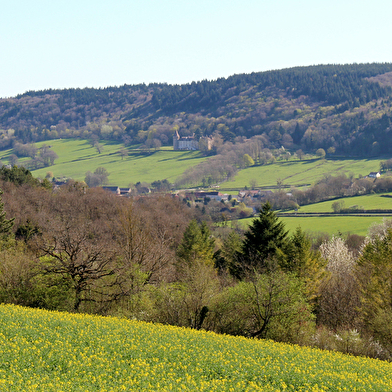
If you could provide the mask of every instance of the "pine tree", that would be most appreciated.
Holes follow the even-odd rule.
[[[280,259],[284,257],[287,246],[287,232],[284,227],[284,223],[278,219],[275,213],[271,210],[271,205],[267,202],[261,206],[259,217],[254,219],[247,232],[246,232],[241,252],[237,256],[238,261],[242,268],[242,272],[246,272],[246,270],[262,270],[268,267],[268,261],[274,258]]]

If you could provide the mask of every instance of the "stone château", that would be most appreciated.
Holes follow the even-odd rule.
[[[209,137],[201,137],[197,139],[194,134],[191,136],[182,136],[181,138],[178,132],[177,129],[173,138],[173,150],[200,150],[203,143],[204,149],[209,150],[212,148],[213,139]]]

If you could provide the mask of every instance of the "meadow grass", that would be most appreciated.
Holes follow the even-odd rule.
[[[392,363],[269,341],[219,335],[213,333],[115,318],[63,313],[0,304],[0,390],[5,392],[12,391],[72,392],[109,391],[265,391],[392,391]]]
[[[365,216],[361,217],[357,216],[328,216],[326,217],[281,217],[281,218],[285,225],[286,229],[292,233],[299,225],[303,231],[312,232],[324,232],[333,235],[338,235],[339,233],[346,234],[348,233],[366,236],[369,228],[372,224],[377,223],[375,224],[381,223],[384,218],[379,216],[373,217]]]
[[[380,159],[351,159],[333,160],[317,159],[297,160],[293,159],[288,161],[279,161],[275,163],[261,166],[253,166],[245,169],[238,172],[236,176],[231,180],[221,184],[221,189],[242,189],[246,186],[250,186],[252,180],[256,180],[258,187],[269,187],[277,185],[277,180],[281,179],[284,185],[297,186],[301,186],[305,184],[313,184],[328,175],[344,174],[348,175],[353,174],[356,178],[360,175],[365,176],[370,172],[379,170],[379,165]]]
[[[343,234],[348,234],[346,233],[361,235],[365,236],[367,233],[370,226],[375,223],[381,223],[384,217],[376,216],[339,216],[313,217],[290,217],[280,216],[279,219],[283,221],[286,229],[291,233],[299,226],[303,231],[312,232],[320,232],[327,233],[331,235],[342,233]],[[248,218],[237,221],[242,227],[248,227],[252,222],[254,218]]]
[[[352,197],[347,197],[316,203],[303,206],[300,207],[299,212],[333,212],[332,204],[337,201],[344,201],[344,208],[348,208],[357,206],[362,209],[369,210],[375,209],[386,210],[392,210],[392,197],[384,197],[387,196],[392,196],[392,193],[384,193],[382,194],[374,194],[364,195]]]
[[[123,158],[117,152],[125,146],[121,143],[106,141],[100,141],[104,148],[101,154],[86,140],[80,139],[58,139],[35,143],[37,149],[45,144],[51,146],[52,150],[56,152],[59,157],[53,166],[31,171],[34,176],[44,178],[49,170],[57,177],[65,176],[77,180],[84,180],[86,171],[94,172],[96,168],[101,166],[105,167],[110,174],[109,179],[110,184],[124,187],[137,182],[150,182],[166,179],[173,182],[187,169],[198,164],[207,159],[197,151],[175,151],[169,146],[164,147],[160,150],[149,154],[137,149],[133,146],[127,148],[129,155]],[[239,171],[234,179],[220,184],[221,191],[239,190],[251,184],[254,179],[259,187],[272,187],[277,185],[277,180],[281,179],[284,185],[299,186],[306,184],[313,184],[327,175],[351,174],[355,176],[366,175],[370,172],[378,170],[380,159],[336,159],[332,160],[311,158],[302,160],[294,159],[287,161],[278,161],[273,164],[258,166],[253,166]],[[7,163],[12,149],[0,152],[0,158],[3,163]],[[28,158],[22,158],[20,162],[27,162]]]
[[[50,146],[56,152],[59,157],[53,166],[32,171],[35,177],[44,177],[48,171],[52,171],[54,175],[58,177],[63,176],[83,180],[87,171],[93,172],[99,166],[105,167],[110,174],[109,183],[121,186],[126,186],[130,183],[141,182],[149,182],[166,179],[172,182],[188,168],[196,165],[206,159],[198,151],[173,151],[171,146],[164,147],[159,151],[150,154],[144,153],[132,146],[128,148],[129,156],[122,159],[118,151],[125,146],[121,143],[106,141],[100,141],[105,150],[100,154],[84,139],[59,139],[36,143],[37,149],[45,144]],[[278,161],[273,164],[258,166],[253,166],[239,171],[233,179],[221,184],[221,190],[240,189],[250,185],[252,180],[256,180],[258,186],[267,187],[276,186],[278,178],[282,180],[284,185],[294,186],[314,183],[327,175],[345,174],[366,175],[370,172],[378,170],[380,159],[336,159],[332,160],[311,158],[302,160],[294,159],[287,161]],[[0,158],[3,163],[7,163],[12,153],[12,149],[1,151]],[[25,158],[20,160],[21,164],[29,159]]]
[[[98,167],[103,167],[110,173],[107,184],[125,187],[131,183],[142,182],[150,182],[166,179],[172,182],[188,168],[197,164],[206,159],[197,151],[176,151],[164,149],[155,152],[145,153],[136,149],[128,148],[129,156],[122,158],[118,152],[124,145],[119,143],[100,141],[104,148],[101,154],[85,140],[77,139],[60,139],[36,143],[37,149],[44,144],[50,145],[59,157],[53,166],[31,171],[34,176],[44,178],[48,171],[52,172],[55,177],[68,177],[79,181],[84,180],[87,171],[93,172]],[[9,156],[9,150],[2,153],[5,158]]]

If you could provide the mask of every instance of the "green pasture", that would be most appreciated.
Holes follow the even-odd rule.
[[[222,335],[207,332],[124,319],[55,312],[0,304],[0,391],[50,392],[67,391],[99,392],[130,391],[202,391],[206,392],[301,391],[348,391],[367,392],[392,390],[392,364],[388,362],[269,341]]]
[[[319,159],[299,160],[279,161],[275,163],[261,166],[253,166],[245,169],[238,172],[234,179],[221,184],[220,190],[230,189],[233,188],[242,190],[245,186],[249,187],[252,181],[255,180],[258,187],[267,187],[276,186],[278,178],[283,181],[283,185],[298,186],[306,184],[313,184],[327,175],[337,175],[343,173],[347,175],[352,174],[356,177],[360,175],[364,176],[368,174],[372,171],[378,171],[380,159],[354,159],[332,160]]]
[[[316,217],[286,217],[279,217],[284,223],[287,230],[291,233],[299,226],[303,231],[310,232],[323,232],[332,235],[340,233],[345,234],[350,233],[364,236],[367,235],[368,229],[373,223],[381,223],[384,218],[379,216],[372,217],[366,216],[338,216]],[[249,226],[254,218],[248,218],[237,221],[245,227]]]
[[[206,159],[197,151],[173,151],[171,147],[165,147],[158,151],[145,154],[134,146],[128,148],[129,156],[122,158],[118,152],[124,145],[120,143],[105,141],[100,142],[104,148],[101,154],[85,140],[79,139],[58,139],[35,143],[38,148],[45,144],[51,146],[52,150],[56,152],[59,157],[53,166],[31,171],[35,177],[45,177],[48,171],[52,171],[55,177],[68,177],[78,180],[83,180],[87,171],[93,172],[97,167],[104,166],[110,174],[108,184],[123,186],[140,181],[150,183],[156,180],[166,179],[173,182],[187,169],[200,163]],[[262,166],[254,166],[239,171],[234,179],[220,184],[220,190],[224,192],[233,192],[250,186],[252,182],[256,180],[257,187],[275,187],[279,178],[287,186],[301,186],[314,183],[327,175],[336,175],[341,173],[352,174],[357,177],[379,169],[380,158],[376,159],[350,159],[334,160],[316,159],[312,158],[301,161],[297,159],[286,161],[277,161],[276,163]],[[0,151],[0,159],[3,163],[7,163],[12,150]],[[20,159],[21,163],[29,160],[28,158]]]
[[[332,235],[341,233],[344,234],[350,233],[364,236],[367,235],[368,229],[373,223],[381,223],[384,217],[370,217],[366,216],[362,217],[356,216],[330,216],[326,217],[283,217],[281,218],[285,224],[287,230],[293,232],[299,225],[303,231],[312,232],[324,232]]]
[[[124,145],[119,143],[100,141],[104,148],[101,154],[85,140],[75,139],[61,139],[35,143],[38,148],[44,144],[51,146],[52,150],[56,152],[59,157],[53,166],[31,171],[34,176],[44,178],[47,172],[51,171],[55,177],[65,176],[77,180],[84,180],[86,171],[94,172],[97,167],[104,167],[109,173],[109,185],[115,185],[125,187],[131,183],[142,182],[150,182],[166,179],[172,182],[188,168],[201,162],[205,159],[198,151],[176,151],[164,149],[156,152],[144,153],[136,149],[129,148],[127,157],[122,158],[118,152]],[[9,156],[9,150],[1,152],[4,160]]]
[[[367,210],[377,209],[386,210],[392,210],[392,197],[383,197],[383,195],[387,195],[392,196],[392,193],[386,193],[384,194],[374,194],[364,195],[352,197],[348,197],[327,201],[311,204],[304,206],[300,206],[299,212],[333,212],[332,204],[337,201],[344,201],[344,208],[356,207]]]

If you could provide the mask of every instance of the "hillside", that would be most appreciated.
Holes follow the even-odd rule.
[[[236,75],[211,81],[203,81],[182,85],[153,84],[147,85],[125,85],[120,87],[33,91],[12,98],[0,100],[0,147],[4,149],[11,146],[14,140],[25,143],[61,138],[78,137],[119,141],[128,144],[137,143],[171,145],[173,134],[177,129],[183,135],[210,135],[219,133],[225,141],[233,141],[239,136],[249,138],[256,135],[263,135],[263,147],[268,148],[284,147],[304,150],[329,149],[337,154],[364,156],[375,156],[392,153],[391,112],[391,81],[392,63],[379,64],[325,65],[294,68],[257,73]]]
[[[0,356],[1,360],[0,383],[3,391],[102,391],[138,390],[181,391],[306,391],[390,391],[392,387],[391,375],[392,363],[366,358],[356,358],[346,355],[291,345],[221,335],[188,329],[114,318],[55,312],[4,305],[0,305],[0,343],[3,348]]]
[[[102,150],[100,154],[88,141],[81,139],[59,139],[50,141],[50,148],[58,156],[53,165],[38,168],[30,167],[34,177],[44,178],[49,171],[57,178],[66,177],[80,181],[85,179],[87,170],[93,172],[98,167],[105,167],[110,174],[108,178],[108,184],[126,187],[131,183],[144,182],[150,183],[154,181],[166,179],[172,184],[189,168],[195,168],[202,163],[211,167],[207,157],[203,157],[199,151],[173,151],[170,147],[149,153],[130,147],[126,148],[127,155],[122,157],[120,153],[124,145],[118,142],[102,141]],[[313,157],[308,157],[300,160],[291,156],[288,160],[282,159],[270,164],[260,164],[238,170],[230,180],[219,183],[220,190],[224,192],[230,192],[234,194],[245,187],[252,187],[252,180],[256,187],[271,188],[276,188],[277,178],[281,179],[285,187],[298,187],[315,183],[329,175],[352,174],[356,177],[365,176],[372,171],[378,170],[380,163],[380,159],[320,159]],[[0,152],[0,160],[3,164],[10,163],[10,157],[15,149],[7,149]],[[19,158],[17,165],[28,167],[32,166],[30,157]],[[48,144],[47,142],[39,142],[35,144],[37,150]]]
[[[50,141],[52,148],[59,157],[53,166],[43,168],[31,171],[35,177],[45,178],[46,172],[51,171],[55,177],[59,178],[63,176],[83,182],[88,171],[94,172],[97,167],[104,167],[109,172],[108,185],[113,185],[125,187],[132,183],[143,182],[151,183],[158,180],[167,179],[171,184],[182,174],[184,170],[205,160],[198,151],[176,151],[163,149],[147,155],[136,149],[127,149],[127,156],[121,157],[118,150],[124,145],[113,142],[102,143],[103,151],[99,154],[86,140],[76,139]],[[12,150],[3,151],[2,156],[12,152]],[[36,143],[39,149],[44,143]],[[28,161],[27,157],[25,161],[21,160],[20,165]]]

